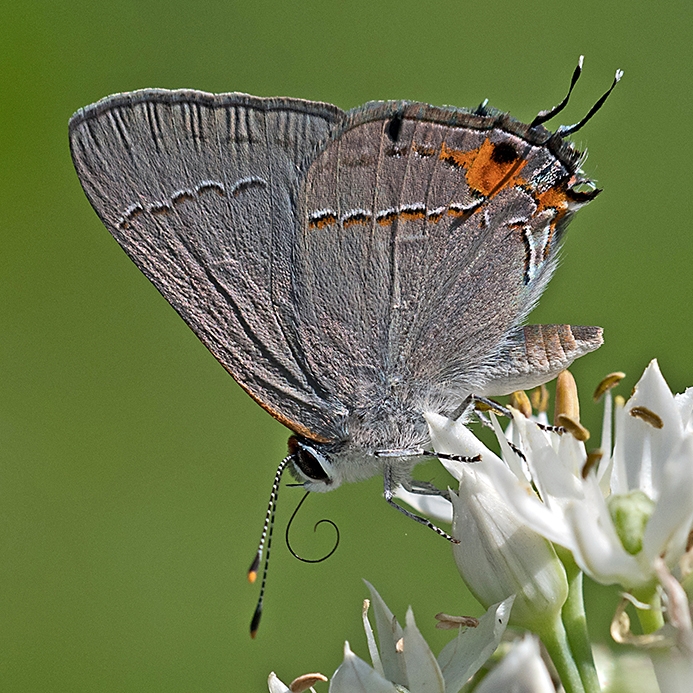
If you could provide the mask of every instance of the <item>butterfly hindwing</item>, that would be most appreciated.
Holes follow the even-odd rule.
[[[302,185],[299,211],[302,231],[297,240],[294,287],[299,323],[298,330],[311,369],[321,374],[326,386],[353,410],[395,397],[410,402],[444,391],[474,392],[503,370],[493,371],[493,357],[510,359],[520,338],[514,331],[536,302],[552,273],[561,234],[571,214],[570,186],[576,177],[578,156],[568,144],[553,150],[545,144],[552,135],[540,127],[536,132],[503,114],[479,115],[457,109],[442,109],[404,102],[372,103],[348,113],[348,122],[310,163]]]

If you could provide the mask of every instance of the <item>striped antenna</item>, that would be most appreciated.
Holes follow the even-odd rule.
[[[276,472],[271,492],[257,553],[251,565],[247,576],[250,583],[255,583],[257,576],[257,572],[262,559],[266,543],[266,552],[260,591],[255,611],[251,621],[250,632],[251,638],[255,639],[261,618],[267,578],[272,536],[279,488],[282,475],[286,467],[293,459],[293,455],[288,455],[281,462]]]

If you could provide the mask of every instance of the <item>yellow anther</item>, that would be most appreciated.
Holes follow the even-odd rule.
[[[664,423],[660,416],[643,406],[635,406],[629,410],[629,414],[634,417],[641,419],[655,428],[659,429],[663,428]]]
[[[603,456],[603,452],[599,449],[595,449],[587,454],[586,462],[583,466],[581,473],[582,478],[586,479],[590,472],[598,465],[601,460]]]
[[[565,416],[575,422],[579,422],[580,417],[579,402],[577,388],[575,381],[572,375],[569,371],[565,370],[558,374],[556,382],[556,400],[554,410],[554,425],[562,425],[558,420],[561,416]]]
[[[510,396],[509,405],[522,413],[526,418],[530,418],[532,414],[532,405],[528,396],[523,390],[512,392]]]
[[[595,390],[593,397],[594,401],[598,402],[607,391],[617,386],[625,376],[625,373],[621,372],[613,372],[603,378]]]
[[[555,421],[555,425],[560,426],[573,435],[578,440],[584,442],[588,440],[590,436],[589,431],[576,420],[564,414],[560,414]]]

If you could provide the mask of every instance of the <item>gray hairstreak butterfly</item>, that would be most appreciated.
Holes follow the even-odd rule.
[[[600,192],[580,171],[582,156],[565,137],[578,130],[599,108],[620,78],[619,70],[613,84],[582,121],[551,133],[542,124],[563,109],[569,97],[527,125],[484,105],[472,110],[404,101],[372,102],[347,112],[329,104],[295,99],[152,89],[114,95],[76,112],[69,124],[73,160],[86,195],[111,234],[231,375],[258,403],[293,432],[273,489],[286,465],[307,490],[324,491],[383,472],[388,502],[399,484],[416,491],[410,471],[428,453],[429,439],[423,411],[458,415],[471,396],[488,397],[533,387],[551,379],[578,357],[601,346],[603,332],[597,327],[522,324],[550,279],[565,229],[574,212]],[[571,91],[580,73],[581,62],[572,76]]]

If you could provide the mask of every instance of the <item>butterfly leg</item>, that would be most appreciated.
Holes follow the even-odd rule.
[[[429,495],[442,497],[449,501],[450,501],[450,496],[448,491],[443,491],[430,482],[418,480],[409,480],[401,485],[409,492],[421,495]]]
[[[387,503],[409,518],[430,528],[442,537],[455,544],[459,544],[459,541],[440,528],[435,525],[429,520],[414,513],[404,508],[395,502],[394,497],[394,486],[392,476],[392,467],[386,464],[384,472],[384,496]]]
[[[495,401],[481,396],[470,394],[454,411],[450,417],[451,419],[456,420],[474,413],[482,424],[490,427],[491,425],[488,419],[483,415],[483,411],[477,410],[477,404],[482,404],[487,409],[501,415],[511,419],[512,415],[509,409]]]

